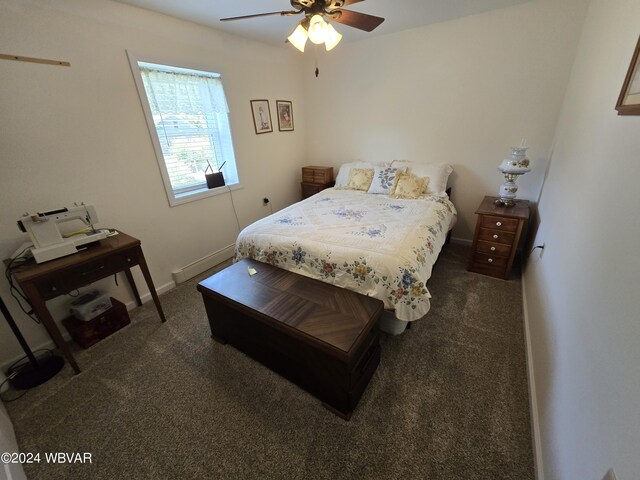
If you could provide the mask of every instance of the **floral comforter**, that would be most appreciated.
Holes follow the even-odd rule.
[[[394,199],[387,196],[349,190],[327,189],[319,193],[252,224],[241,232],[236,243],[236,260],[247,257],[383,300],[386,309],[395,311],[396,318],[407,321],[415,320],[426,314],[430,306],[426,284],[449,229],[455,222],[456,210],[447,197],[428,196],[423,199]]]

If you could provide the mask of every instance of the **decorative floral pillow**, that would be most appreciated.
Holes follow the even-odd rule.
[[[428,186],[426,192],[428,194],[441,196],[445,196],[447,187],[448,178],[454,169],[450,165],[441,163],[437,164],[426,163],[426,164],[403,160],[394,160],[390,165],[396,168],[406,167],[409,173],[421,177],[429,177]]]
[[[371,185],[374,173],[374,169],[352,168],[349,175],[349,181],[346,187],[347,189],[367,191]]]
[[[406,173],[399,173],[397,181],[395,186],[389,195],[391,198],[401,198],[414,199],[423,197],[429,181],[429,177],[419,177]]]
[[[358,161],[356,162],[346,163],[341,165],[338,171],[338,173],[335,179],[335,188],[346,188],[349,182],[349,175],[352,168],[370,168],[372,169],[377,166],[385,166],[381,163],[366,162],[362,161]]]
[[[375,167],[374,171],[373,180],[368,190],[368,193],[377,194],[389,194],[392,190],[395,184],[398,174],[404,172],[407,168],[383,167]]]

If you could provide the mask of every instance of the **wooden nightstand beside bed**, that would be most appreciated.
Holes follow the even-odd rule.
[[[517,200],[515,206],[511,207],[500,206],[495,204],[496,197],[486,196],[475,213],[478,215],[471,256],[468,270],[497,278],[508,279],[511,273],[514,258],[530,215],[529,202],[525,200]]]
[[[334,186],[333,167],[311,166],[302,167],[301,195],[303,200],[327,188]]]

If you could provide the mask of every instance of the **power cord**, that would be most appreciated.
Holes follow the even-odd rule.
[[[234,201],[232,191],[230,187],[230,185],[226,185],[229,192],[232,205],[232,206],[236,220],[238,229],[239,232],[243,231],[242,230]]]
[[[34,315],[33,308],[26,296],[15,286],[13,279],[13,271],[28,261],[23,255],[31,246],[23,248],[23,250],[12,258],[7,265],[5,271],[5,276],[9,284],[10,293],[17,303],[20,309],[35,322],[39,325],[41,323],[39,318]],[[29,309],[25,308],[22,302],[26,303],[29,307]]]

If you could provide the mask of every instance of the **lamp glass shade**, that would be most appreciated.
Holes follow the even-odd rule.
[[[326,51],[332,50],[342,39],[342,35],[334,29],[334,28],[331,24],[327,23],[325,39],[325,43]]]
[[[327,24],[320,15],[315,15],[311,18],[308,33],[309,40],[315,44],[320,44],[324,43],[326,35]]]
[[[296,48],[302,52],[304,52],[306,42],[309,35],[306,29],[302,25],[298,25],[294,31],[288,38],[289,42]]]

